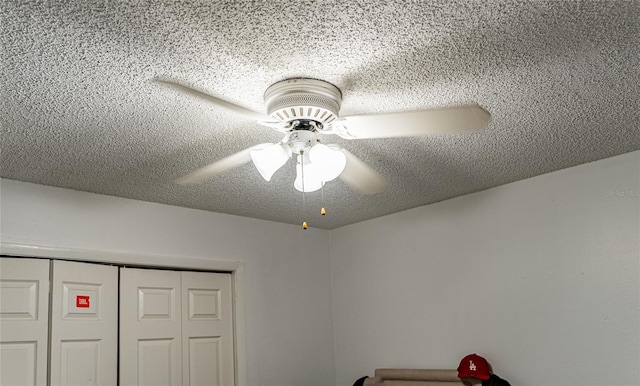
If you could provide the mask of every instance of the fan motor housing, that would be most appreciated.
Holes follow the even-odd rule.
[[[267,114],[278,121],[287,122],[294,120],[312,120],[327,125],[337,119],[342,97],[340,90],[331,84],[320,80],[303,78],[285,80],[274,84],[267,89],[264,95],[265,104],[267,108]]]

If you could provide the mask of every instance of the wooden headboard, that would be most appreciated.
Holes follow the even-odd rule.
[[[363,386],[458,386],[463,385],[457,375],[457,370],[436,370],[414,369],[375,369],[375,377],[366,379]]]

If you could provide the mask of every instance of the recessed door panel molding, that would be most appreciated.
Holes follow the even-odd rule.
[[[36,360],[37,342],[34,341],[30,342],[22,342],[0,343],[0,385],[35,385],[37,369]]]
[[[182,368],[181,299],[180,272],[163,270],[120,268],[120,385],[168,385],[177,386],[182,385]]]
[[[19,280],[0,280],[0,321],[11,320],[37,320],[38,303],[39,299],[38,288],[38,281],[34,280],[25,281]]]
[[[0,257],[0,385],[45,385],[47,377],[47,356],[49,304],[48,297],[50,261],[45,259],[16,258]]]
[[[100,373],[101,354],[103,351],[101,347],[102,342],[99,340],[82,340],[78,341],[61,341],[61,369],[60,376],[62,385],[102,385]]]
[[[53,273],[51,305],[51,324],[50,377],[52,386],[61,385],[113,385],[117,383],[118,333],[118,268],[112,266],[56,260],[53,264]]]
[[[139,381],[138,385],[152,386],[159,385],[164,385],[171,386],[173,378],[172,371],[175,367],[175,362],[179,362],[179,358],[174,357],[175,352],[173,339],[142,339],[138,341],[138,377]]]
[[[220,337],[202,337],[200,338],[190,338],[188,343],[189,347],[189,377],[190,385],[204,385],[219,386],[223,385],[222,374],[221,368],[223,367],[220,342]]]
[[[102,285],[87,283],[78,283],[62,282],[62,319],[88,319],[101,320],[101,297]]]
[[[176,318],[175,311],[176,296],[175,292],[175,288],[154,288],[138,287],[138,303],[137,307],[139,320],[148,319],[162,319],[171,320]]]
[[[220,320],[221,315],[219,309],[221,293],[220,289],[188,289],[188,310],[189,320]]]

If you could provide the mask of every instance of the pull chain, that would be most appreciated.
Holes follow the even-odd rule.
[[[321,214],[322,216],[326,215],[326,211],[324,205],[324,182],[322,182],[321,189],[321,199],[322,203]]]
[[[303,215],[306,211],[306,207],[305,190],[304,166],[304,152],[302,149],[300,152],[301,167],[302,185],[303,209]],[[303,221],[302,228],[306,230],[308,226],[306,221]]]

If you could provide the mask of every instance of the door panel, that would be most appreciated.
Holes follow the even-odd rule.
[[[112,266],[64,261],[53,261],[53,279],[51,343],[51,385],[113,385],[117,383],[118,285],[118,269]]]
[[[0,262],[0,385],[45,385],[47,377],[47,357],[49,302],[48,296],[49,286],[49,260],[39,259],[1,257]]]
[[[182,341],[181,330],[181,297],[180,272],[172,271],[120,268],[120,384],[124,386],[137,385],[160,386],[164,385],[173,386],[182,385],[182,373],[181,350]]]
[[[229,386],[235,384],[233,345],[233,318],[231,284],[231,275],[223,273],[182,272],[182,297],[183,311],[182,315],[183,361],[183,385],[188,386],[212,385],[219,386]]]
[[[75,341],[62,341],[60,345],[60,385],[107,385],[104,381],[100,383],[100,362],[102,349],[100,340],[94,340],[84,339]]]
[[[188,356],[187,360],[188,364],[188,379],[189,385],[223,385],[221,377],[223,373],[221,360],[220,337],[190,337],[188,340]]]

